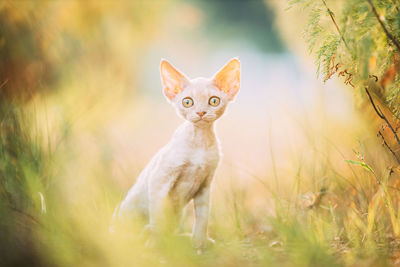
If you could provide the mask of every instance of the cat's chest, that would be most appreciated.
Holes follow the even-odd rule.
[[[196,168],[205,169],[211,165],[213,165],[214,162],[218,161],[218,150],[215,148],[209,149],[197,148],[199,149],[195,149],[191,150],[189,154],[187,159],[188,165],[192,166]]]
[[[184,174],[198,173],[199,172],[208,171],[217,165],[219,160],[219,148],[218,141],[214,135],[210,136],[199,136],[196,138],[189,138],[186,135],[181,138],[178,136],[174,141],[170,147],[170,152],[172,152],[173,156],[176,160],[175,162],[175,166],[179,166]]]
[[[215,169],[218,163],[219,159],[219,152],[217,147],[213,147],[208,149],[200,148],[194,148],[189,150],[184,154],[184,158],[182,161],[181,172],[181,176],[190,178],[193,180],[202,178]]]
[[[178,200],[182,201],[186,201],[192,198],[204,183],[207,179],[211,179],[210,175],[214,175],[213,174],[219,162],[219,152],[217,146],[207,150],[199,148],[187,151],[186,156],[182,163],[180,174],[175,182],[173,189],[171,192],[172,196]]]

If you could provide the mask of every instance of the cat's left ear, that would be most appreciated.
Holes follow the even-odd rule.
[[[240,88],[240,72],[241,72],[239,59],[233,58],[220,70],[216,73],[213,79],[214,84],[218,89],[222,91],[228,95],[230,101],[233,101]]]

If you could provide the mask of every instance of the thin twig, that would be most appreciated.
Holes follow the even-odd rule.
[[[375,7],[372,2],[372,0],[368,0],[368,2],[370,5],[373,13],[384,31],[387,37],[394,43],[400,53],[400,45],[399,43],[394,37],[387,29],[380,17]]]
[[[400,146],[400,140],[396,132],[386,117],[378,106],[376,106],[371,96],[367,87],[365,87],[366,92],[373,107],[375,111],[380,118],[384,120],[391,130],[394,135],[397,142]]]
[[[6,83],[7,85],[8,79],[4,80],[0,85],[0,90]]]
[[[380,108],[378,112],[378,109],[373,100],[370,94],[368,89],[367,88],[366,86],[365,88],[366,92],[373,107],[378,116],[382,119],[386,118],[385,117],[380,110]]]
[[[387,143],[384,137],[381,132],[382,131],[378,131],[378,135],[382,138],[383,142],[383,144],[393,155],[398,163],[399,164],[400,164],[400,160],[399,158]]]
[[[26,217],[27,218],[28,218],[33,222],[41,226],[44,226],[41,222],[32,215],[14,207],[10,207],[10,209],[17,213],[18,213]]]
[[[339,34],[343,42],[348,50],[350,50],[339,27],[334,17],[334,13],[331,11],[327,5],[325,0],[322,0],[323,3],[326,8],[329,15]]]

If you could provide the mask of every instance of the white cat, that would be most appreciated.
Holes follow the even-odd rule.
[[[199,249],[204,248],[208,239],[207,231],[210,197],[210,187],[220,156],[219,142],[215,134],[214,123],[224,112],[229,102],[234,100],[240,86],[240,61],[236,58],[232,59],[211,79],[199,78],[190,80],[165,60],[161,60],[161,77],[164,94],[176,109],[179,115],[186,120],[175,132],[170,142],[158,152],[140,174],[135,184],[129,191],[126,197],[121,203],[116,215],[118,219],[133,218],[139,215],[147,220],[149,228],[154,232],[160,231],[167,220],[167,214],[172,211],[176,215],[180,216],[184,206],[193,199],[195,211],[195,222],[192,235],[192,240],[194,247]]]

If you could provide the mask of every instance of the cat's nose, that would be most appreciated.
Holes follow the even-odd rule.
[[[201,111],[203,112],[195,112],[201,117],[203,117],[206,113],[206,111]]]

